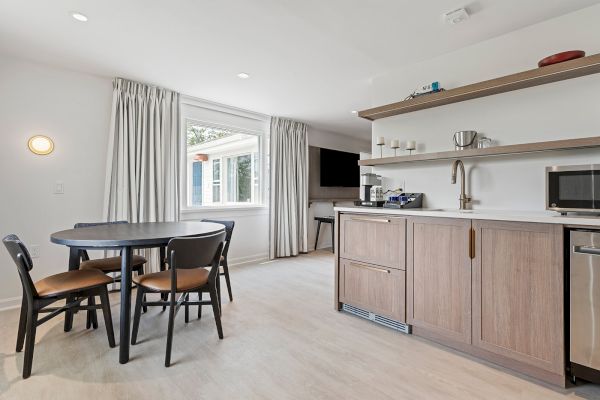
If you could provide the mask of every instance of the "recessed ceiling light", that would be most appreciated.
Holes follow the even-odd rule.
[[[242,79],[247,79],[251,76],[248,73],[242,72],[236,75],[238,76],[238,77]]]
[[[82,22],[86,22],[88,21],[88,17],[85,15],[78,12],[72,12],[71,15],[75,20]]]
[[[359,112],[355,110],[352,110],[351,112],[352,114],[356,114]]]

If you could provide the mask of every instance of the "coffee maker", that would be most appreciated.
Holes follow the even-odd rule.
[[[355,202],[355,205],[359,206],[374,207],[382,207],[385,202],[383,198],[381,183],[382,177],[372,173],[365,173],[361,175],[360,200]]]

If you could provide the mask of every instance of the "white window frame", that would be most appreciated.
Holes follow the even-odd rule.
[[[215,184],[214,175],[214,171],[215,161],[219,161],[219,178],[218,182],[219,188],[219,203],[223,203],[223,157],[217,157],[213,159],[212,160],[212,166],[211,164],[212,172],[212,177],[211,194],[213,198],[213,203],[214,201],[214,188]]]
[[[266,132],[248,129],[205,121],[197,118],[182,116],[181,121],[180,133],[182,146],[181,153],[181,180],[180,205],[182,214],[204,211],[238,210],[251,209],[266,209],[268,198],[266,191],[267,185],[266,179],[268,179],[267,174],[266,157],[267,147]],[[210,128],[226,130],[235,133],[250,135],[254,136],[258,138],[258,154],[259,168],[258,172],[259,180],[259,194],[256,198],[256,203],[233,203],[223,202],[225,191],[224,179],[226,167],[224,161],[225,157],[220,157],[221,161],[221,204],[215,205],[210,205],[194,206],[189,204],[189,171],[187,159],[187,126],[190,121],[199,125]],[[251,187],[254,191],[254,184],[251,180]],[[242,152],[240,154],[251,154],[253,153]]]

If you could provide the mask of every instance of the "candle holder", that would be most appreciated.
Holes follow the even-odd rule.
[[[381,136],[377,138],[377,142],[376,143],[380,148],[380,158],[382,158],[382,149],[385,144],[385,137]]]
[[[406,150],[410,151],[409,152],[409,155],[412,155],[412,150],[413,152],[416,148],[416,142],[414,141],[407,141],[406,146]]]
[[[398,140],[392,140],[390,144],[390,148],[394,150],[394,155],[396,158],[397,154],[397,149],[400,148],[400,145]]]

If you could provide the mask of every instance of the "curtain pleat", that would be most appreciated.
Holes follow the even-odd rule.
[[[113,99],[107,165],[104,208],[106,221],[125,220],[132,222],[156,222],[175,221],[179,219],[180,157],[179,106],[179,94],[172,91],[118,78],[113,81]],[[149,260],[155,260],[156,252],[144,251]],[[157,262],[151,262],[150,269],[156,270]]]
[[[272,118],[270,134],[271,149],[270,153],[271,163],[270,240],[270,258],[286,257],[308,252],[308,150],[307,127],[304,123],[278,118]]]

